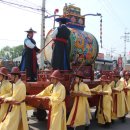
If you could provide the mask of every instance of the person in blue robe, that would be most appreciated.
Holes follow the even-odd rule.
[[[71,46],[70,41],[70,33],[71,33],[69,29],[67,28],[66,23],[71,21],[67,18],[63,17],[58,17],[60,18],[56,18],[55,21],[59,22],[59,27],[55,29],[53,33],[52,32],[51,36],[54,42],[53,46],[52,59],[51,61],[52,67],[55,71],[57,69],[62,70],[69,70],[70,68],[70,59],[69,61],[70,53]]]
[[[20,71],[26,71],[27,81],[36,81],[37,79],[37,71],[39,67],[38,68],[37,58],[36,54],[41,52],[39,48],[36,46],[36,42],[33,38],[34,33],[36,33],[36,31],[34,31],[31,27],[28,31],[24,31],[27,32],[27,36],[25,40],[24,41],[24,47],[22,55],[22,59],[20,65]]]

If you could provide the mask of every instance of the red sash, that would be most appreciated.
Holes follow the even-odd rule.
[[[10,112],[12,111],[13,105],[19,105],[24,102],[26,101],[24,100],[20,102],[14,102],[16,103],[9,104],[7,111],[4,116],[2,120],[2,123],[4,121],[9,113]]]
[[[62,42],[64,43],[67,43],[67,40],[63,38],[56,38],[52,40]]]
[[[113,112],[117,114],[117,94],[113,94],[113,102],[114,100],[113,105]]]
[[[33,73],[36,73],[37,68],[36,70],[37,67],[37,63],[36,65],[37,60],[36,56],[36,52],[33,48],[32,56],[33,62]]]
[[[76,104],[73,116],[71,121],[70,126],[73,126],[75,120],[78,107],[79,97],[77,97],[76,102]]]
[[[8,114],[8,113],[12,111],[12,107],[14,106],[10,105],[9,104],[7,111],[2,120],[2,122],[5,120]]]

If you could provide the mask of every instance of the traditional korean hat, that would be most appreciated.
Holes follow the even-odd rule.
[[[0,70],[0,74],[6,76],[8,76],[8,71],[6,67],[1,67]]]
[[[66,16],[61,16],[63,17],[56,18],[55,20],[56,22],[60,22],[67,23],[72,21],[70,19],[65,17]]]
[[[13,67],[11,71],[11,74],[16,75],[20,75],[20,71],[18,67]]]
[[[35,31],[31,28],[28,30],[24,32],[31,33],[29,32],[38,33]]]
[[[110,81],[106,75],[102,75],[100,79],[101,82],[109,82]]]
[[[124,76],[130,76],[129,72],[127,70],[125,73],[124,71]]]
[[[114,72],[112,71],[110,72],[109,73],[110,76],[114,75]]]
[[[82,71],[79,71],[74,74],[74,75],[78,77],[84,79],[82,78],[86,78],[85,77]]]
[[[110,73],[109,71],[108,78],[110,80],[114,79],[113,78],[114,72],[112,70]]]
[[[50,77],[53,78],[60,80],[63,80],[62,76],[59,70],[55,70],[51,75]]]

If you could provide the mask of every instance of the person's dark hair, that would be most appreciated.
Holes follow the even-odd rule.
[[[80,78],[80,82],[83,82],[83,80],[84,79]]]
[[[18,78],[21,78],[21,74],[13,74],[14,76],[18,76]]]
[[[8,81],[8,76],[4,76],[6,81],[7,79]]]
[[[79,82],[83,82],[83,79],[81,77],[77,76],[79,78]]]

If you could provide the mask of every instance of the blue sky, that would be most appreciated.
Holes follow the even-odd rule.
[[[53,14],[54,11],[57,7],[60,11],[59,14],[62,14],[62,9],[65,4],[66,3],[70,3],[81,8],[81,13],[82,15],[90,13],[101,13],[103,17],[103,49],[100,48],[100,52],[110,53],[111,49],[111,48],[116,51],[112,54],[115,55],[119,55],[119,54],[123,55],[124,49],[124,43],[123,38],[120,37],[124,35],[125,30],[127,31],[125,32],[130,32],[130,14],[129,16],[130,9],[129,4],[130,6],[130,1],[128,0],[46,0],[46,9],[48,13]],[[26,33],[24,31],[29,29],[31,27],[37,31],[37,33],[34,37],[37,42],[37,44],[40,48],[41,23],[41,15],[39,11],[34,11],[30,10],[26,11],[22,9],[14,8],[14,7],[3,4],[0,2],[0,34],[0,49],[6,45],[11,46],[16,46],[22,44],[25,37],[26,37]],[[86,26],[85,31],[92,33],[97,39],[99,42],[100,26],[100,19],[99,17],[95,17],[87,16],[86,19]],[[4,0],[7,1],[22,4],[36,8],[41,8],[42,4],[42,0]],[[51,19],[46,19],[46,33],[52,28],[53,22],[53,18]],[[130,50],[130,42],[126,43],[127,49],[126,51],[129,52]]]

